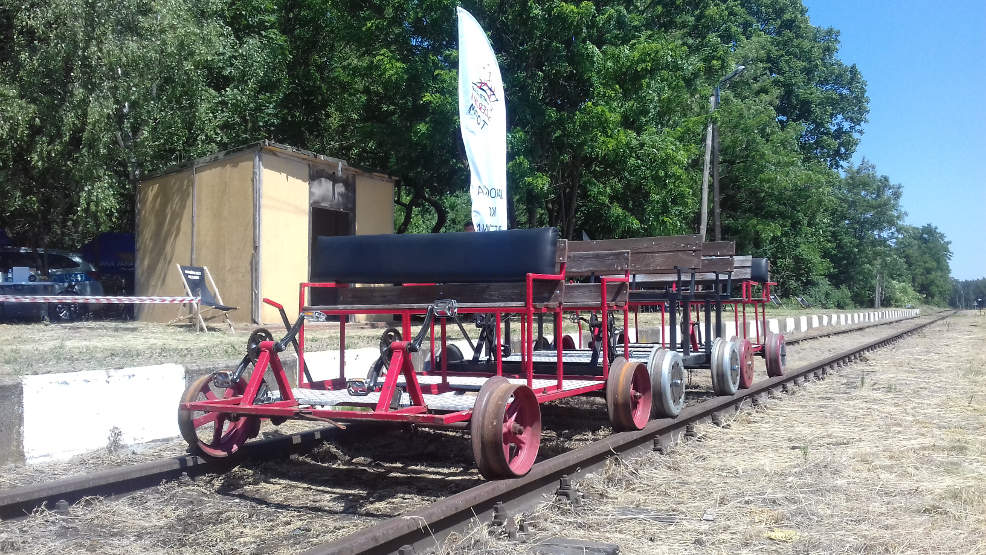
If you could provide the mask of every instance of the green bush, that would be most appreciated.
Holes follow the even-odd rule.
[[[844,284],[837,288],[833,286],[825,279],[821,278],[814,284],[808,287],[805,297],[816,306],[823,308],[850,309],[855,307],[850,292]]]
[[[916,292],[910,283],[889,279],[885,284],[883,290],[883,304],[887,306],[903,307],[908,306],[915,306],[922,302],[922,295]]]

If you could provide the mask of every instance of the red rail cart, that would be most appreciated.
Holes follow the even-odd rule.
[[[565,351],[561,325],[564,312],[598,310],[606,320],[614,312],[627,322],[629,253],[624,250],[589,255],[570,253],[554,228],[476,233],[319,237],[313,250],[313,274],[319,281],[300,284],[300,316],[278,342],[264,329],[252,334],[247,354],[235,371],[204,376],[190,385],[179,404],[179,428],[192,447],[210,458],[235,454],[245,441],[258,434],[262,420],[304,419],[331,422],[382,421],[469,428],[474,455],[481,473],[489,479],[525,475],[537,457],[541,428],[540,403],[578,395],[605,395],[611,423],[616,430],[641,429],[651,416],[651,379],[643,362],[629,360],[629,348],[624,344],[622,356],[613,356],[612,344],[597,347],[603,356]],[[397,314],[401,328],[386,331],[381,357],[364,378],[347,378],[345,360],[346,319],[355,314]],[[327,379],[312,379],[304,350],[306,314],[317,319],[339,318],[340,352],[338,374]],[[481,334],[468,360],[448,344],[447,326],[463,328],[465,318],[472,318]],[[535,355],[534,324],[546,317],[555,322],[552,356]],[[293,388],[278,356],[292,344],[298,353],[298,385]],[[513,323],[520,323],[520,353],[511,353],[509,337]],[[591,274],[609,276],[596,283],[569,283],[569,278]]]
[[[767,333],[765,308],[770,288],[767,260],[747,256],[734,256],[735,244],[731,242],[701,242],[697,235],[571,242],[567,246],[570,254],[576,252],[588,253],[625,248],[630,252],[631,289],[628,305],[634,314],[634,342],[629,345],[629,359],[646,361],[652,380],[654,415],[658,417],[673,417],[679,414],[685,404],[685,383],[688,372],[698,369],[710,369],[714,393],[721,395],[732,395],[740,388],[749,388],[754,380],[754,355],[765,358],[769,377],[783,374],[785,351],[783,334]],[[659,337],[644,342],[639,325],[639,310],[660,310],[661,318]],[[723,321],[726,306],[732,310],[736,335],[727,341]],[[610,321],[607,328],[616,343],[624,342],[625,334]],[[594,317],[592,331],[594,339],[604,325]],[[752,308],[755,324],[751,332],[747,316],[747,308]],[[670,321],[669,333],[665,333],[665,323]],[[761,297],[754,296],[753,291],[761,291]]]

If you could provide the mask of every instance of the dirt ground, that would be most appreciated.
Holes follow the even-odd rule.
[[[807,553],[811,552],[986,553],[986,349],[986,317],[966,312],[875,353],[819,382],[812,382],[757,409],[739,413],[723,427],[699,425],[697,439],[679,445],[668,455],[651,454],[638,459],[618,460],[578,484],[586,496],[582,505],[545,504],[526,517],[531,532],[527,546],[552,536],[618,544],[624,553],[739,552]],[[514,553],[528,548],[508,541],[480,526],[464,537],[456,536],[445,544],[446,552]]]
[[[235,553],[293,552],[350,532],[480,483],[465,433],[430,430],[409,431],[390,426],[355,433],[301,456],[240,467],[221,476],[211,475],[184,482],[174,482],[113,500],[93,498],[72,506],[66,514],[41,510],[28,519],[0,523],[0,552],[52,553],[66,551],[89,551],[115,553],[178,551],[209,551]],[[610,433],[603,399],[579,398],[544,406],[545,429],[540,460],[579,446]],[[66,463],[33,467],[6,467],[0,470],[4,487],[98,469],[107,464],[130,464],[185,451],[182,442],[173,442],[144,450],[97,453]],[[789,364],[798,365],[837,349],[889,333],[890,325],[853,334],[821,339],[790,348]],[[711,454],[711,443],[703,440],[697,444]],[[699,390],[706,386],[701,376],[695,376]],[[769,426],[772,415],[763,415]]]

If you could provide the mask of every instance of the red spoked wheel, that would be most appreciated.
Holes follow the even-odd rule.
[[[513,384],[501,377],[494,377],[487,381],[479,391],[471,420],[471,440],[474,456],[481,474],[488,479],[512,478],[525,475],[533,466],[539,450],[541,431],[540,407],[534,392],[525,385]]]
[[[751,387],[754,382],[754,363],[752,343],[748,339],[742,338],[734,338],[737,344],[740,355],[740,378],[739,387],[742,389],[747,389]]]
[[[606,388],[606,397],[610,421],[615,431],[639,430],[645,427],[650,417],[652,408],[652,390],[651,379],[645,363],[639,362],[631,362],[622,357],[618,357],[611,363]]]
[[[260,418],[256,416],[241,416],[233,419],[229,413],[193,411],[178,408],[178,424],[182,436],[194,450],[210,458],[225,458],[237,453],[245,442],[259,433],[260,427]],[[244,394],[247,384],[243,379],[223,391],[212,384],[213,375],[205,375],[194,381],[186,390],[181,399],[182,403],[219,399],[220,393],[224,399]]]
[[[565,334],[562,339],[562,350],[575,350],[576,346],[575,342],[572,336]]]
[[[775,334],[767,334],[764,347],[765,351],[765,358],[768,376],[772,377],[783,376],[786,364],[786,347],[784,335],[779,333]]]

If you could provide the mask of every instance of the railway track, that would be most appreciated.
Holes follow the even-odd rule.
[[[537,463],[526,476],[517,479],[486,482],[424,507],[381,522],[351,535],[315,547],[305,552],[309,554],[388,553],[413,553],[436,547],[450,532],[463,530],[479,522],[509,523],[513,517],[552,497],[572,495],[572,480],[602,468],[611,456],[630,457],[650,450],[663,450],[677,442],[689,427],[704,420],[716,421],[726,414],[739,411],[745,403],[756,403],[771,392],[800,385],[807,380],[821,379],[825,374],[858,359],[862,355],[895,342],[949,316],[952,312],[788,371],[785,375],[761,381],[729,397],[715,397],[697,404],[686,406],[678,418],[654,420],[644,430],[617,433],[596,442]]]
[[[77,500],[90,495],[115,496],[158,485],[163,481],[176,479],[186,475],[191,477],[228,470],[232,464],[249,464],[253,461],[265,460],[307,450],[325,440],[333,440],[338,431],[332,427],[278,438],[259,441],[246,445],[245,458],[234,462],[208,460],[193,456],[173,457],[132,466],[116,468],[81,476],[7,490],[0,493],[0,520],[23,517],[37,507],[62,508]],[[448,499],[459,499],[477,494],[504,501],[507,509],[514,510],[526,503],[541,499],[542,490],[551,492],[561,477],[541,476],[536,488],[531,481],[534,471],[527,478],[505,482],[491,482]],[[536,468],[537,475],[573,457],[572,453],[596,453],[592,458],[599,458],[598,450],[605,455],[616,448],[614,442],[646,445],[637,448],[649,448],[653,437],[665,442],[672,440],[680,430],[651,430],[661,421],[657,421],[645,430],[631,434],[622,434],[542,462]],[[757,391],[763,392],[791,381],[798,381],[799,377],[793,374],[780,379],[768,380],[737,396],[711,399],[689,407],[675,423],[684,424],[701,419],[711,405],[715,413],[737,405]],[[430,533],[417,540],[395,540],[372,547],[379,551],[395,550],[404,544],[421,545],[434,541]],[[792,343],[853,332],[894,322],[883,322],[809,336],[790,341]],[[340,546],[320,546],[317,551],[359,551],[365,548],[344,545]],[[372,527],[373,533],[360,534],[365,540],[383,529],[392,530],[390,521],[385,521]],[[485,508],[480,503],[473,507],[461,507],[469,515],[492,511],[492,506]],[[450,522],[448,526],[434,520],[433,531],[451,530],[465,522]],[[527,493],[513,494],[502,488],[515,483]],[[400,545],[389,547],[393,541],[401,541]],[[422,511],[434,511],[430,505]],[[439,513],[447,513],[449,509],[441,509]],[[625,453],[629,447],[617,452]]]

